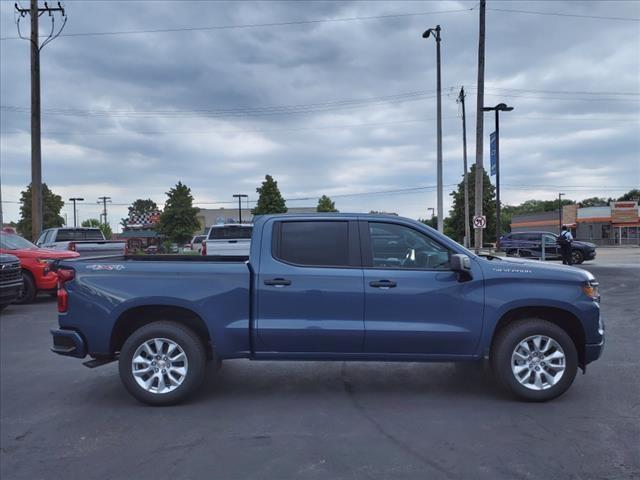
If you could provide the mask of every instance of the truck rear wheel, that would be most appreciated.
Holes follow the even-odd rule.
[[[200,339],[192,330],[180,324],[167,321],[158,321],[141,327],[128,337],[121,350],[119,358],[119,371],[122,382],[130,394],[143,403],[159,406],[178,404],[196,392],[201,384],[205,374],[206,352]]]
[[[497,333],[491,352],[491,363],[495,376],[502,387],[518,398],[527,401],[546,401],[561,396],[571,385],[577,373],[577,352],[573,341],[565,331],[553,323],[540,319],[517,320]]]

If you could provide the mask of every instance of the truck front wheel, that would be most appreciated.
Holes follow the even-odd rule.
[[[202,342],[192,330],[178,323],[166,321],[159,321],[145,325],[134,332],[125,342],[120,352],[119,361],[119,371],[121,380],[128,392],[138,400],[146,404],[160,406],[177,404],[183,401],[197,390],[202,382],[205,373],[206,353]]]
[[[547,401],[562,395],[571,385],[577,373],[577,352],[574,342],[564,330],[551,322],[540,319],[516,320],[498,332],[491,349],[491,364],[497,380],[505,389],[520,399],[528,401]]]

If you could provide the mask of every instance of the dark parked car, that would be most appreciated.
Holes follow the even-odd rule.
[[[507,256],[513,256],[535,258],[541,258],[542,254],[542,243],[544,238],[545,260],[562,260],[560,248],[556,241],[559,235],[549,232],[539,231],[510,233],[500,237],[500,247],[506,252]],[[574,240],[571,245],[572,247],[572,259],[574,264],[580,264],[587,260],[593,260],[596,256],[596,245],[591,243]]]
[[[15,255],[3,254],[0,253],[0,310],[19,299],[22,293],[23,283],[22,272],[19,259]]]

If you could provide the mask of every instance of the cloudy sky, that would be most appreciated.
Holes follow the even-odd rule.
[[[436,98],[435,41],[420,38],[425,28],[442,25],[443,138],[445,210],[450,208],[449,192],[462,176],[462,127],[456,98],[461,85],[467,90],[469,164],[474,162],[478,18],[477,2],[458,1],[428,2],[66,2],[68,20],[64,34],[42,50],[43,180],[65,199],[75,195],[87,199],[79,208],[80,219],[98,216],[97,196],[111,196],[110,216],[114,227],[133,199],[150,197],[162,205],[167,189],[180,180],[190,186],[199,207],[232,206],[232,193],[246,193],[255,200],[255,189],[266,174],[273,174],[290,206],[312,206],[319,195],[330,194],[341,211],[386,210],[412,217],[428,217],[428,207],[436,207]],[[516,108],[501,117],[501,174],[503,202],[513,204],[532,198],[551,199],[561,190],[576,200],[591,196],[618,196],[640,183],[640,2],[487,2],[486,106],[504,102]],[[17,220],[19,192],[30,182],[29,104],[29,42],[18,40],[12,1],[0,3],[0,157],[4,220]],[[493,116],[485,116],[485,160]],[[41,33],[51,28],[47,17],[41,17]],[[28,18],[22,21],[22,33],[29,33]],[[67,204],[62,212],[73,216]]]

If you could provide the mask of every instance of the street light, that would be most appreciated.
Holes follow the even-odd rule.
[[[248,195],[244,194],[234,194],[233,196],[234,198],[238,198],[238,206],[239,222],[241,225],[242,221],[241,206],[241,202],[242,198],[248,198]]]
[[[84,201],[84,198],[74,197],[75,198],[70,198],[69,201],[73,202],[73,206],[74,222],[74,227],[77,227],[76,207],[76,202],[79,201]]]
[[[427,30],[422,34],[422,38],[429,38],[432,34],[436,42],[437,68],[437,227],[439,232],[443,232],[443,187],[442,142],[442,122],[441,99],[441,58],[440,54],[441,28],[438,24],[435,28],[431,28]]]
[[[562,196],[566,195],[564,194],[566,193],[559,193],[558,196],[558,201],[559,209],[558,207],[559,215],[559,234],[563,233],[562,232]]]
[[[431,218],[432,220],[434,216],[434,212],[436,210],[432,207],[427,208],[428,211],[431,211]]]
[[[499,112],[501,111],[505,112],[513,110],[513,107],[508,106],[504,103],[500,103],[494,107],[483,107],[482,111],[495,111],[495,154],[496,176],[496,241],[497,249],[500,250],[499,242],[501,231],[501,218],[500,195],[500,188],[499,149]]]

